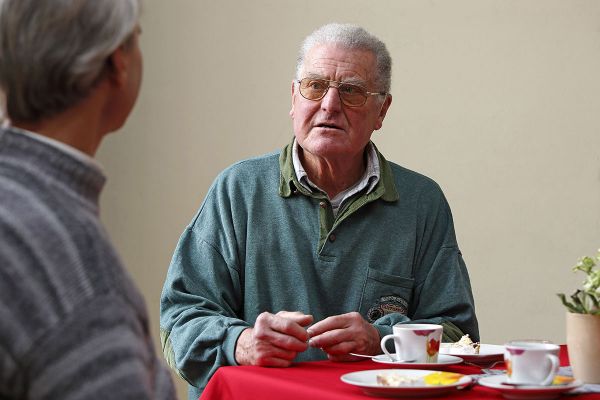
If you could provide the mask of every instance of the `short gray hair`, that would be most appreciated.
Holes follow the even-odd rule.
[[[391,86],[391,70],[392,62],[391,57],[384,43],[379,39],[361,27],[356,25],[351,24],[329,23],[317,29],[304,39],[299,52],[296,68],[296,78],[300,80],[306,54],[315,46],[326,44],[336,44],[348,49],[358,49],[370,51],[375,55],[376,61],[376,74],[375,83],[378,87],[377,90],[382,90],[389,93]]]
[[[107,59],[119,46],[128,43],[138,23],[142,0],[0,0],[0,86],[6,97],[6,110],[10,120],[33,122],[60,113],[82,100],[102,77],[107,64]]]

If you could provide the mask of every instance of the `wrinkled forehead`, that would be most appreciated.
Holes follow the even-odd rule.
[[[305,57],[301,72],[302,76],[321,77],[332,80],[339,81],[371,84],[375,81],[376,75],[376,60],[375,56],[371,51],[362,49],[353,49],[334,44],[320,44],[312,47],[307,53]]]

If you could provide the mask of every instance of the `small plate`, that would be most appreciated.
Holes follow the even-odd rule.
[[[456,390],[469,385],[473,379],[470,376],[464,375],[455,383],[443,385],[427,385],[422,380],[412,383],[400,386],[387,386],[377,383],[377,375],[382,374],[396,374],[407,377],[421,378],[429,374],[441,371],[423,370],[399,369],[381,369],[379,370],[370,370],[354,372],[342,375],[340,379],[344,382],[361,388],[365,394],[374,396],[395,397],[422,397],[435,396],[455,392]]]
[[[481,344],[480,347],[479,354],[463,354],[455,349],[450,347],[450,343],[442,343],[440,347],[440,354],[444,354],[458,356],[467,362],[479,365],[486,365],[498,361],[503,361],[505,347],[500,345],[486,344]]]
[[[463,362],[462,358],[455,356],[439,354],[437,363],[422,363],[399,361],[401,362],[396,361],[395,355],[391,355],[394,357],[394,361],[389,359],[391,358],[384,354],[373,357],[372,360],[375,362],[386,364],[390,364],[395,365],[399,367],[418,368],[437,367],[443,365],[450,365],[459,364]]]
[[[478,383],[484,386],[499,390],[505,398],[513,400],[531,400],[552,399],[557,398],[564,393],[572,390],[584,384],[580,380],[575,380],[567,384],[559,385],[539,386],[541,385],[511,386],[502,384],[507,381],[507,376],[503,374],[504,375],[496,375],[480,378]]]

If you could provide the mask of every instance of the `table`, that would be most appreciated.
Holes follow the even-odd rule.
[[[269,368],[250,366],[231,366],[219,368],[209,382],[200,399],[205,400],[226,400],[230,399],[241,400],[252,400],[256,399],[267,400],[297,400],[326,399],[330,400],[375,399],[364,394],[359,388],[344,383],[339,379],[342,374],[363,370],[393,368],[393,366],[376,363],[370,360],[341,363],[327,361],[299,362],[288,368]],[[470,389],[457,391],[441,398],[452,399],[476,398],[481,399],[502,399],[499,392],[490,388],[476,385]],[[462,364],[444,368],[444,370],[466,374],[481,374],[480,368]],[[581,400],[600,399],[600,394],[581,394],[570,398],[574,400]],[[568,355],[566,346],[562,345],[560,354],[561,366],[569,365]],[[495,368],[504,368],[502,363]]]

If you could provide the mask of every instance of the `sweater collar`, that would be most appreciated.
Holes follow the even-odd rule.
[[[0,155],[7,160],[13,159],[28,163],[27,168],[40,171],[49,179],[57,184],[78,194],[97,207],[100,194],[106,180],[104,173],[97,163],[92,162],[79,155],[75,156],[72,152],[66,151],[60,147],[50,143],[46,140],[41,140],[35,135],[10,127],[0,129]]]

